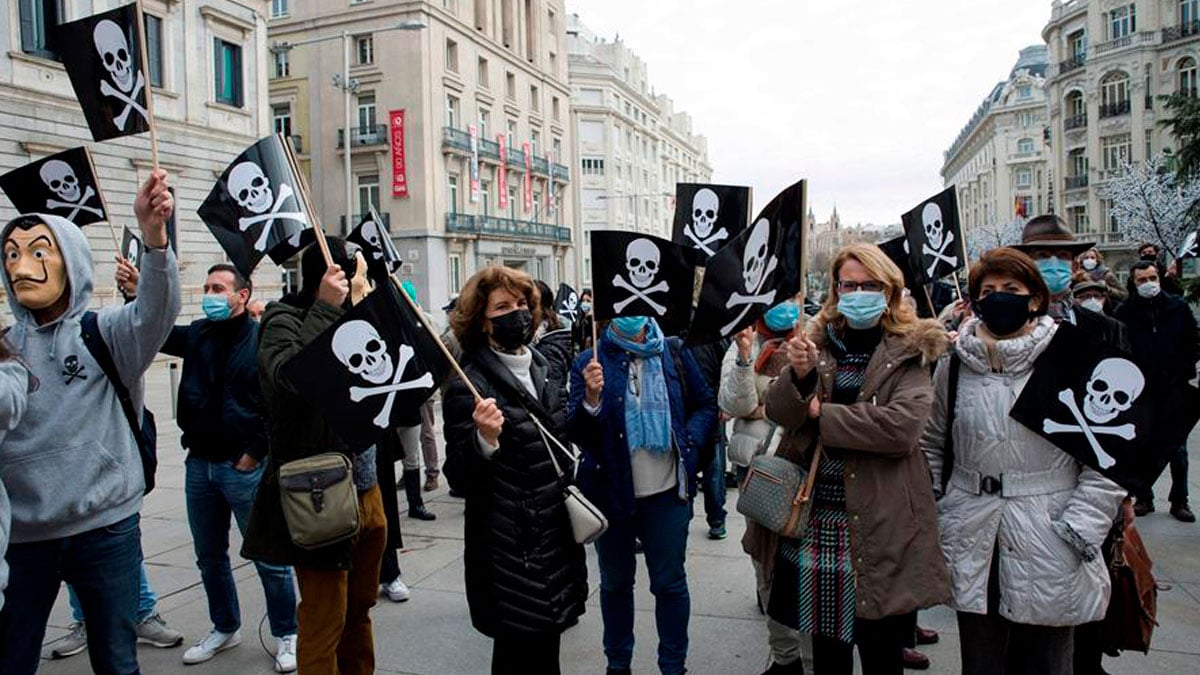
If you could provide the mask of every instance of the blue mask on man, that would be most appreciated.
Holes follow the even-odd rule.
[[[229,319],[231,314],[231,309],[228,296],[223,294],[205,294],[202,299],[201,304],[201,308],[206,317],[214,321],[223,321]]]
[[[799,318],[799,305],[793,300],[789,300],[773,306],[764,314],[764,322],[770,330],[778,333],[791,330],[796,324]]]
[[[618,317],[613,319],[612,322],[616,330],[622,335],[629,338],[637,337],[647,325],[649,320],[647,316],[632,316],[630,317]]]
[[[882,291],[858,291],[839,295],[838,310],[845,318],[850,328],[859,330],[871,328],[877,325],[886,307],[886,297]]]
[[[1063,293],[1070,287],[1072,276],[1072,267],[1070,262],[1056,257],[1037,260],[1037,266],[1051,294],[1056,295]]]

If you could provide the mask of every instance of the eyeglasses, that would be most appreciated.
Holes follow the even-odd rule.
[[[871,280],[862,282],[846,281],[839,281],[837,285],[839,292],[845,294],[852,293],[861,290],[871,292],[882,292],[885,287],[884,283],[877,281]]]

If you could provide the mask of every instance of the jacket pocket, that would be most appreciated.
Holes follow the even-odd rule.
[[[13,502],[13,519],[31,526],[44,525],[63,525],[73,520],[92,515],[126,502],[133,496],[129,477],[130,467],[123,466],[97,441],[93,441],[33,454],[5,465],[1,476],[9,494],[22,495],[22,500]],[[130,461],[138,461],[137,457],[131,457]]]

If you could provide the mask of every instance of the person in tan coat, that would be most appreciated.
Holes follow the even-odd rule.
[[[765,413],[786,431],[777,453],[806,468],[816,448],[822,452],[808,529],[800,540],[781,538],[754,523],[748,527],[742,545],[763,567],[772,580],[768,614],[777,621],[812,634],[815,673],[852,673],[854,645],[858,645],[863,675],[903,672],[902,655],[912,611],[944,603],[950,599],[949,576],[938,544],[937,521],[928,465],[917,445],[934,397],[927,369],[949,346],[945,332],[936,321],[920,320],[902,298],[903,278],[899,269],[875,246],[855,244],[839,250],[831,269],[835,287],[808,332],[801,331],[787,343],[789,364],[766,392]]]

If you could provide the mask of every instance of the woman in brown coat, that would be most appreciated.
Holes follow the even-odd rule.
[[[748,553],[766,567],[773,581],[768,613],[775,620],[813,635],[813,660],[815,673],[852,673],[854,645],[858,645],[863,675],[903,672],[902,651],[911,626],[904,614],[949,600],[949,577],[938,543],[936,512],[927,463],[917,445],[930,410],[933,395],[927,367],[946,349],[949,340],[937,322],[919,320],[902,298],[903,278],[899,269],[875,245],[855,244],[840,250],[833,263],[834,289],[807,334],[800,332],[787,343],[789,365],[766,391],[766,415],[787,431],[777,454],[806,467],[818,445],[822,450],[808,530],[799,540],[780,538],[758,525],[749,526],[743,543]]]

